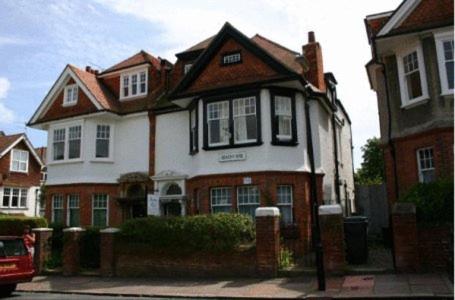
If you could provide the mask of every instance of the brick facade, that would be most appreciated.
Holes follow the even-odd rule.
[[[453,146],[454,142],[453,133],[453,128],[446,128],[442,129],[437,129],[394,140],[396,155],[396,162],[397,176],[399,191],[399,196],[403,196],[412,186],[419,182],[419,178],[417,160],[417,150],[421,148],[433,147],[434,163],[436,176],[440,178],[447,177],[453,177]],[[386,147],[384,153],[387,187],[387,191],[389,203],[396,202],[394,187],[395,189],[393,162],[389,146]]]
[[[296,254],[302,254],[310,249],[311,232],[310,185],[310,174],[306,172],[287,172],[266,171],[262,172],[257,172],[200,176],[195,177],[187,180],[186,190],[188,197],[188,206],[187,210],[190,214],[201,213],[211,213],[210,194],[210,189],[216,187],[232,187],[232,210],[237,212],[237,196],[236,189],[240,186],[244,186],[244,178],[251,178],[251,185],[258,186],[260,193],[260,206],[271,206],[276,205],[277,189],[277,185],[291,185],[293,188],[293,219],[297,233],[297,242],[293,243],[293,249]],[[322,199],[322,175],[318,175],[318,187],[319,199]],[[284,233],[285,232],[287,228],[283,228]]]

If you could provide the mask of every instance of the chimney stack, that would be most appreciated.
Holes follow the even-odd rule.
[[[85,70],[87,70],[85,71],[91,73],[92,70],[90,66],[86,66]]]
[[[5,136],[5,135],[4,131],[0,131],[0,137]]]
[[[321,91],[325,91],[326,87],[324,77],[323,63],[322,50],[320,44],[316,41],[315,34],[312,30],[308,34],[308,43],[302,46],[302,52],[304,56],[308,62],[308,70],[304,72],[304,76],[307,80]]]

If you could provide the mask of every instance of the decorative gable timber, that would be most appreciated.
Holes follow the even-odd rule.
[[[293,79],[301,78],[301,74],[297,73],[271,55],[257,44],[228,23],[226,23],[219,32],[210,42],[208,46],[202,53],[196,61],[188,73],[179,83],[170,95],[170,99],[175,99],[195,95],[203,91],[213,90],[230,85],[236,85],[247,84],[251,82],[259,83],[263,81]],[[229,48],[242,51],[242,64],[232,65],[221,67],[221,53],[228,52]],[[254,64],[257,66],[251,70],[246,70]],[[246,60],[247,58],[253,62],[250,65]],[[259,76],[254,77],[252,72]],[[236,71],[244,71],[244,73],[239,73]],[[209,78],[210,73],[213,78]]]
[[[48,121],[54,118],[62,118],[75,115],[80,114],[81,110],[76,110],[71,113],[65,111],[62,116],[51,113],[52,117],[46,116],[51,107],[55,105],[61,105],[63,100],[62,95],[64,88],[70,80],[78,85],[79,95],[84,95],[86,101],[83,104],[87,106],[88,112],[97,111],[116,111],[116,105],[108,91],[99,84],[95,75],[81,70],[71,65],[67,65],[58,78],[30,120],[27,125],[30,126]],[[79,102],[76,106],[80,106]],[[61,101],[58,101],[59,97]]]

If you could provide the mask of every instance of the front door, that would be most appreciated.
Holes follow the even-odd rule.
[[[181,205],[179,202],[173,201],[172,202],[164,203],[163,206],[163,212],[165,216],[181,216],[182,214],[181,209]]]

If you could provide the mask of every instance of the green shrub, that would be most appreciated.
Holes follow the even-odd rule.
[[[44,218],[38,217],[30,217],[14,216],[2,215],[0,218],[0,235],[22,235],[25,226],[27,225],[31,227],[31,228],[46,227],[48,226],[47,222]]]
[[[81,237],[80,244],[80,263],[82,268],[86,268],[93,269],[99,268],[100,264],[100,237],[99,228],[93,227],[88,227]]]
[[[293,252],[287,248],[282,246],[280,247],[279,260],[279,268],[281,269],[285,269],[290,267],[294,265]]]
[[[169,218],[149,217],[129,220],[122,225],[119,238],[125,242],[134,243],[144,243],[155,249],[183,252],[214,251],[216,252],[229,251],[244,243],[250,243],[254,238],[254,228],[252,220],[247,216],[239,214],[226,214],[219,214]]]
[[[454,204],[454,195],[453,180],[447,179],[441,179],[430,183],[420,183],[413,186],[405,196],[400,199],[400,202],[414,203],[416,207],[417,222],[422,223],[440,224],[449,223],[453,223],[454,213],[453,208]]]

